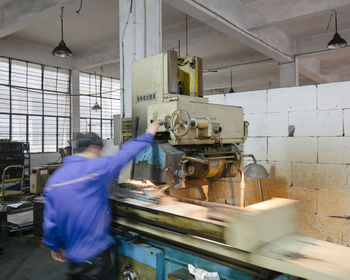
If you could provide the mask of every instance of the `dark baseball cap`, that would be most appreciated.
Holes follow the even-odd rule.
[[[85,134],[84,134],[80,136],[77,140],[75,151],[78,153],[84,152],[89,146],[97,146],[102,148],[103,147],[103,143],[102,138],[95,133],[93,132]]]

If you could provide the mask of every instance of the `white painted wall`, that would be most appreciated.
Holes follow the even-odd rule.
[[[350,82],[341,82],[311,86],[295,87],[208,96],[211,103],[243,106],[245,114],[245,120],[250,121],[248,138],[243,148],[245,153],[253,153],[259,162],[265,165],[271,176],[263,181],[265,198],[276,196],[286,197],[301,200],[300,232],[310,236],[350,246],[350,225],[347,219],[350,215]],[[295,137],[288,137],[288,125],[295,125]],[[251,182],[250,188],[256,188],[255,182]]]

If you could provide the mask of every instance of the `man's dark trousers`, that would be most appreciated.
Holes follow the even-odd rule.
[[[68,267],[67,278],[69,280],[108,280],[110,276],[113,269],[114,263],[114,258],[113,249],[109,248],[95,257],[91,259],[81,263],[68,263]]]

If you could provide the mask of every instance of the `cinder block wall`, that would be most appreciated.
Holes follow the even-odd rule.
[[[265,165],[270,174],[269,178],[263,180],[264,195],[266,199],[273,197],[284,197],[300,200],[300,233],[309,236],[348,246],[350,246],[350,82],[342,82],[310,86],[286,88],[208,96],[211,103],[242,106],[245,113],[245,120],[249,121],[249,136],[243,148],[245,153],[253,153],[259,162]],[[250,180],[247,186],[250,190],[249,202],[258,200],[255,181]],[[295,125],[294,137],[288,137],[288,125]]]

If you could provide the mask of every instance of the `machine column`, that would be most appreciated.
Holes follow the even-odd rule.
[[[162,11],[161,0],[134,1],[132,0],[119,0],[119,31],[120,53],[120,77],[122,92],[121,90],[122,95],[121,99],[122,103],[123,117],[131,117],[132,113],[132,98],[131,65],[133,61],[139,59],[154,55],[162,52]]]

